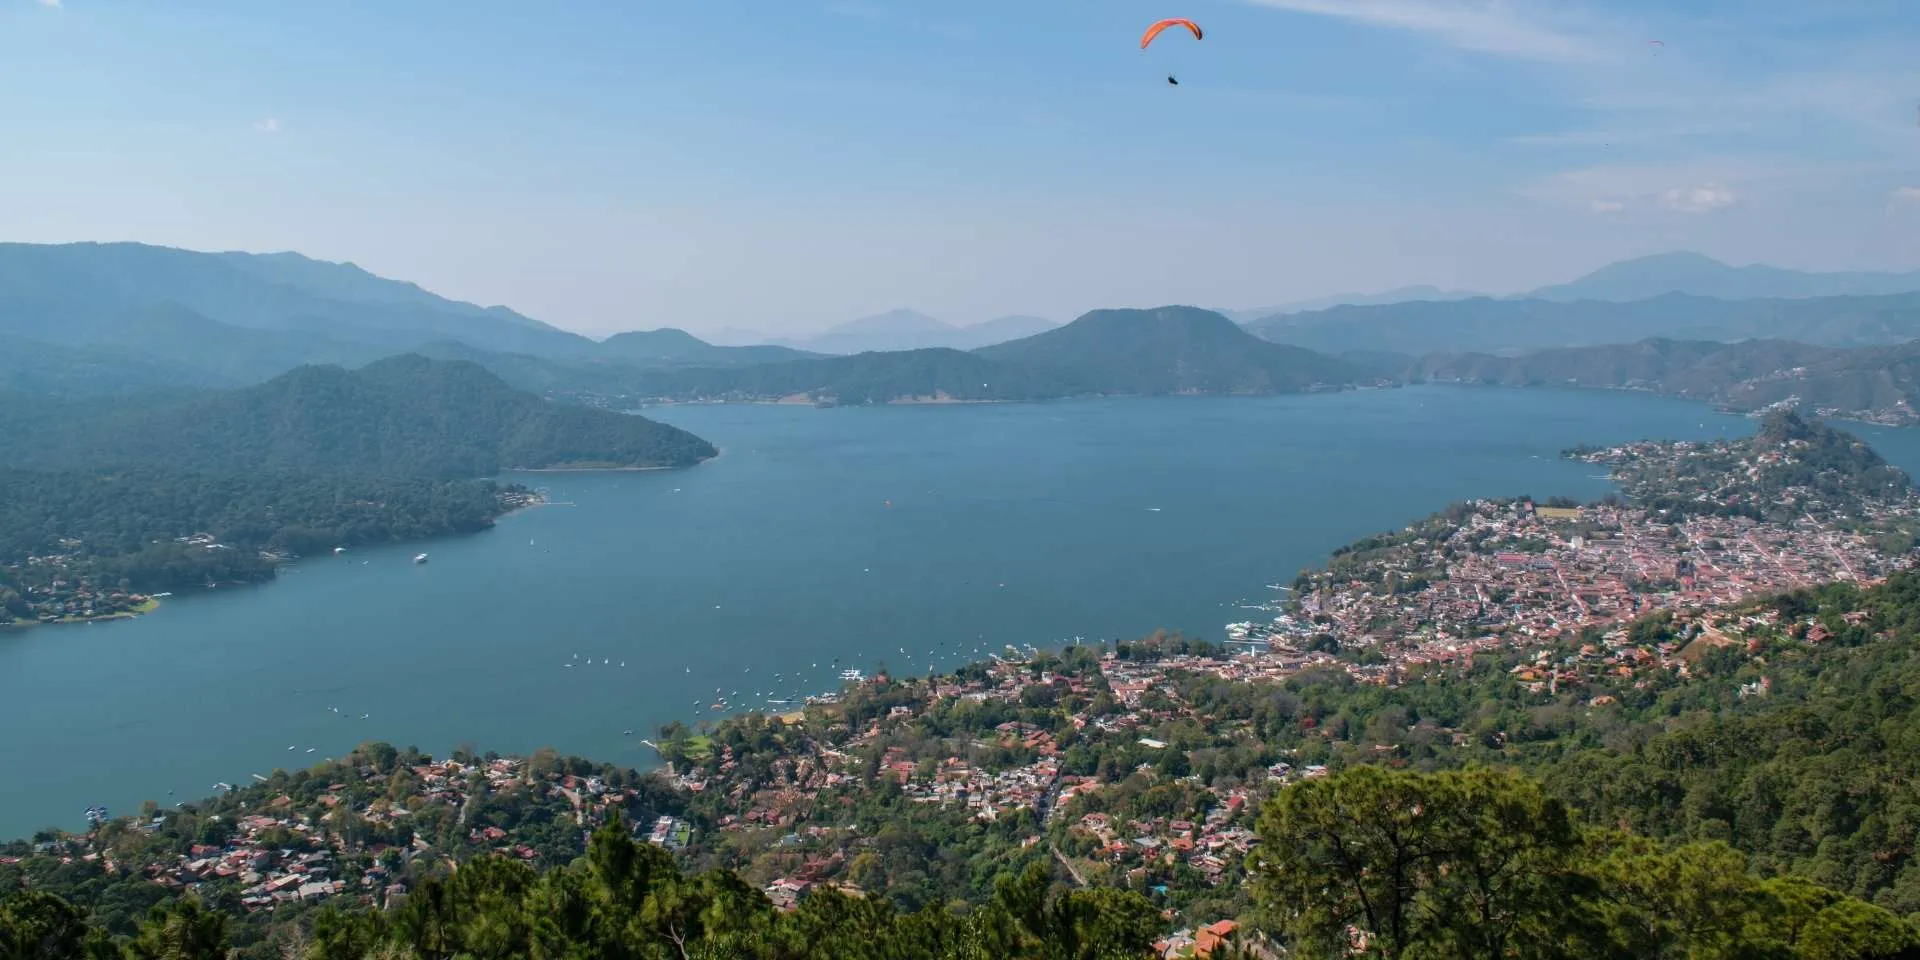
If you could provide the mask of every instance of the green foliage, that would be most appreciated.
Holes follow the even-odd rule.
[[[197,898],[187,897],[154,907],[138,935],[126,947],[127,960],[226,960],[228,916],[210,909]]]
[[[596,831],[582,861],[538,875],[522,864],[488,856],[469,861],[445,879],[428,879],[387,915],[321,911],[299,932],[303,960],[355,960],[387,950],[423,960],[548,958],[790,960],[919,960],[1117,960],[1143,957],[1162,927],[1157,911],[1135,893],[1058,890],[1040,868],[1003,878],[992,900],[964,914],[938,907],[903,915],[883,902],[849,897],[829,888],[802,901],[794,912],[778,912],[762,894],[725,870],[685,876],[663,850],[636,842],[617,819]],[[125,947],[128,960],[196,960],[226,957],[226,917],[187,897],[156,908]],[[85,926],[79,912],[48,895],[18,894],[0,903],[0,945],[42,951],[1,956],[89,957],[85,943],[101,943],[101,933]]]
[[[0,960],[90,960],[111,956],[113,952],[104,933],[89,924],[86,912],[51,894],[32,891],[20,891],[0,899]]]
[[[1422,775],[1359,767],[1339,775],[1289,786],[1267,805],[1260,819],[1261,844],[1253,858],[1259,900],[1275,914],[1276,925],[1302,947],[1337,956],[1353,939],[1353,929],[1365,931],[1369,953],[1380,956],[1562,957],[1563,940],[1575,932],[1563,928],[1565,904],[1586,893],[1587,881],[1571,868],[1578,838],[1568,811],[1534,783],[1512,774],[1475,771]]]
[[[1741,854],[1718,842],[1668,848],[1607,829],[1577,831],[1567,811],[1534,782],[1515,774],[1479,771],[1425,775],[1362,767],[1289,787],[1264,809],[1254,868],[1260,905],[1304,957],[1340,957],[1352,951],[1380,958],[1566,957],[1725,958],[1912,957],[1920,954],[1920,931],[1886,911],[1794,878],[1756,879]]]

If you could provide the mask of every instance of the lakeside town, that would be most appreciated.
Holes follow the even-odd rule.
[[[979,893],[976,864],[1044,857],[1076,885],[1122,887],[1151,896],[1175,931],[1156,946],[1163,957],[1208,956],[1235,939],[1260,804],[1290,785],[1354,763],[1407,764],[1505,747],[1505,737],[1386,709],[1371,718],[1317,699],[1327,689],[1396,690],[1419,678],[1459,676],[1548,702],[1573,692],[1584,709],[1602,709],[1637,691],[1686,681],[1702,657],[1720,649],[1754,654],[1775,637],[1815,646],[1868,614],[1851,611],[1836,625],[1752,605],[1753,598],[1832,581],[1869,585],[1910,564],[1920,495],[1856,440],[1792,419],[1775,419],[1752,439],[1714,443],[1638,443],[1569,453],[1611,471],[1623,494],[1589,505],[1486,499],[1458,505],[1396,532],[1360,540],[1296,582],[1293,597],[1260,605],[1272,619],[1229,625],[1227,646],[1162,634],[1127,643],[1007,653],[939,677],[861,676],[783,716],[749,713],[661,732],[662,769],[644,775],[555,756],[430,758],[376,744],[307,771],[278,772],[198,806],[100,822],[84,836],[46,835],[2,851],[0,868],[89,869],[170,888],[229,890],[244,911],[286,911],[345,897],[385,908],[440,865],[487,853],[548,866],[581,855],[588,831],[615,818],[693,868],[728,867],[784,909],[825,888],[922,907],[950,889]],[[1741,698],[1770,695],[1764,673],[1739,690]]]

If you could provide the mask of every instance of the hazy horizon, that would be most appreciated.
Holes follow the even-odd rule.
[[[100,0],[9,0],[0,6],[0,75],[34,94],[11,103],[0,170],[0,239],[39,242],[130,240],[207,250],[299,251],[595,336],[669,326],[713,336],[732,326],[790,339],[902,306],[959,326],[1019,313],[1064,322],[1093,307],[1187,304],[1242,309],[1415,285],[1506,294],[1564,281],[1616,260],[1676,250],[1810,271],[1920,268],[1920,172],[1913,167],[1920,11],[1894,0],[1809,6],[1784,0],[1584,3],[1456,0],[1194,0],[1177,12],[1207,25],[1205,42],[1174,36],[1142,55],[1138,30],[1167,11],[1137,0],[1072,0],[1038,9],[999,0],[938,12],[867,0],[823,0],[768,8],[727,0],[684,9],[538,9],[501,3],[260,8],[230,0],[158,7]]]

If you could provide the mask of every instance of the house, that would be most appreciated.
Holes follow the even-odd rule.
[[[1201,928],[1195,932],[1192,956],[1199,958],[1211,957],[1216,950],[1227,944],[1237,928],[1237,923],[1231,919],[1219,921]]]

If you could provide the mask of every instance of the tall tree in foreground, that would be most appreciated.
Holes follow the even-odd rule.
[[[1792,877],[1756,878],[1743,855],[1720,842],[1669,847],[1611,830],[1579,830],[1564,806],[1519,774],[1478,770],[1430,775],[1362,767],[1287,788],[1268,802],[1260,817],[1261,843],[1251,861],[1257,902],[1268,923],[1291,941],[1297,956],[1335,958],[1355,955],[1400,960],[1437,960],[1628,957],[1661,960],[1920,960],[1920,930],[1883,909]]]
[[[1365,767],[1288,788],[1267,804],[1260,821],[1261,843],[1253,859],[1257,896],[1275,925],[1302,949],[1316,955],[1339,956],[1351,949],[1368,956],[1563,957],[1568,938],[1578,935],[1582,917],[1568,906],[1589,895],[1589,881],[1573,868],[1579,837],[1566,810],[1533,782],[1512,774],[1476,771],[1423,775]]]

